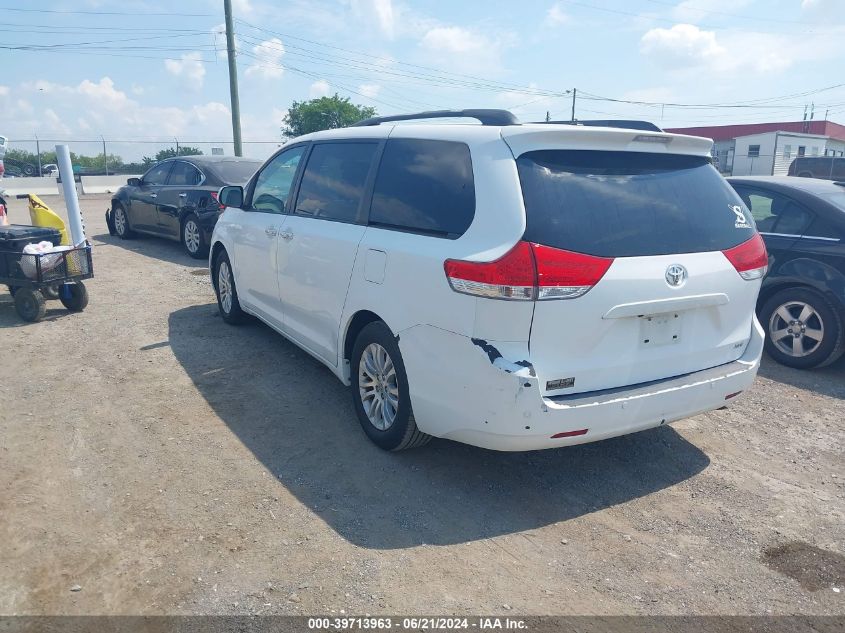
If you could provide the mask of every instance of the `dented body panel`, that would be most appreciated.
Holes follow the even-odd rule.
[[[400,333],[399,342],[411,387],[411,397],[417,423],[421,430],[435,436],[501,451],[537,450],[597,441],[662,425],[723,406],[727,398],[749,388],[757,374],[763,345],[763,331],[755,317],[751,325],[751,335],[743,353],[735,361],[716,367],[646,384],[563,397],[544,397],[526,346],[470,338],[446,330],[420,325]],[[556,434],[577,432],[587,429],[583,434],[552,438]]]

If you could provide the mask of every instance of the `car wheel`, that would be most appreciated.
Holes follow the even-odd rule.
[[[383,322],[374,322],[364,327],[356,339],[351,357],[353,406],[365,433],[376,445],[385,450],[396,451],[422,446],[432,438],[418,429],[412,412],[407,375],[398,345],[390,329]]]
[[[767,352],[778,362],[791,367],[804,369],[822,366],[835,362],[845,351],[845,334],[840,317],[825,297],[817,291],[806,288],[789,288],[776,293],[763,305],[760,315],[767,334],[765,344]]]
[[[116,235],[122,239],[129,239],[133,237],[134,233],[130,227],[127,214],[123,206],[119,204],[116,204],[113,209],[113,216],[115,231]]]
[[[43,295],[38,291],[33,290],[29,288],[18,288],[14,296],[15,300],[15,308],[21,318],[28,322],[36,322],[41,320],[46,314],[46,304]]]
[[[59,289],[59,299],[67,310],[74,312],[82,312],[87,306],[89,300],[87,290],[83,283],[79,282],[68,283]]]
[[[220,314],[225,322],[233,325],[242,323],[245,319],[245,314],[240,307],[231,264],[226,251],[221,251],[215,259],[214,272],[214,282]]]
[[[186,251],[192,258],[201,259],[207,256],[207,247],[202,229],[199,224],[199,220],[196,214],[191,213],[187,215],[182,223],[182,243]]]

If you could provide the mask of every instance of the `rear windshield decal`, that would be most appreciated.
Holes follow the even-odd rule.
[[[751,228],[751,224],[748,221],[745,215],[741,206],[737,205],[728,205],[736,216],[735,228],[740,229],[746,229]]]

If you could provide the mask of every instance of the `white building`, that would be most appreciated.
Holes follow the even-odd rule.
[[[741,176],[748,175],[785,175],[794,159],[800,156],[845,156],[845,126],[828,121],[801,121],[793,122],[668,129],[668,131],[712,138],[714,142],[713,155],[721,172],[727,175]]]

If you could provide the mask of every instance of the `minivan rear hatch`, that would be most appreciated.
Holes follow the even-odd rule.
[[[540,293],[535,303],[530,339],[530,357],[544,394],[550,397],[619,388],[678,376],[731,362],[740,357],[749,339],[761,272],[760,258],[765,249],[740,198],[712,166],[707,155],[649,151],[645,141],[645,151],[529,148],[516,156],[526,213],[525,241],[533,245],[538,270],[543,270],[545,254],[564,262],[571,252],[587,256],[575,261],[586,269],[596,264],[599,278],[568,298]],[[750,262],[760,269],[740,274]]]

